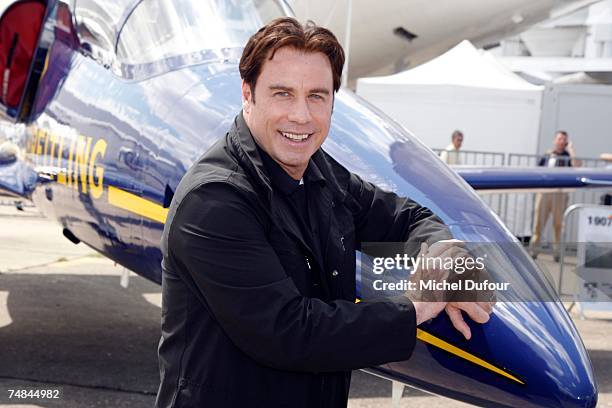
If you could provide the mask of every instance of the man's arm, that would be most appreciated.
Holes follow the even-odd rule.
[[[426,256],[439,256],[444,259],[447,250],[452,253],[454,244],[450,232],[444,223],[430,210],[409,199],[400,197],[393,193],[382,190],[370,183],[363,180],[355,174],[351,174],[349,190],[352,199],[358,202],[358,209],[353,213],[355,221],[356,233],[356,238],[359,248],[362,242],[404,242],[409,241],[421,244],[426,243],[425,247],[434,245],[438,246],[438,250]],[[492,309],[492,304],[463,302],[433,302],[429,301],[421,302],[415,301],[413,305],[416,311],[418,324],[437,316],[440,311],[446,308],[448,314],[454,327],[462,333],[466,339],[472,338],[469,327],[465,322],[460,311],[463,311],[476,322],[483,323],[487,322]],[[435,275],[436,280],[441,280],[439,276]]]
[[[538,161],[537,166],[541,167],[545,167],[547,166],[548,158],[550,157],[550,153],[548,152],[545,153],[545,154],[539,157]]]
[[[238,348],[260,363],[280,369],[299,371],[338,371],[358,368],[406,359],[411,355],[416,340],[416,319],[414,307],[408,299],[402,297],[387,301],[354,303],[342,300],[327,303],[302,296],[286,273],[266,237],[264,227],[248,200],[228,184],[210,184],[190,193],[179,206],[169,231],[168,256],[171,265],[176,265],[177,272],[204,303],[225,332]]]
[[[577,159],[576,156],[575,148],[574,147],[573,142],[569,142],[567,147],[566,149],[570,157],[568,165],[572,167],[580,167],[582,163],[581,164],[581,160]]]
[[[430,245],[438,241],[453,238],[442,221],[430,210],[407,198],[401,197],[391,192],[387,192],[364,180],[355,174],[351,174],[348,188],[349,199],[355,200],[358,205],[353,212],[356,231],[356,239],[359,249],[362,242],[404,242],[408,240],[419,243],[424,242]]]

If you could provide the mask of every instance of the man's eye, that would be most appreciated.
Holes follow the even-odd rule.
[[[322,96],[318,94],[312,94],[309,96],[313,99],[319,100],[323,100],[324,99],[323,96]]]
[[[289,93],[285,91],[282,91],[274,93],[274,96],[286,97],[289,96]]]

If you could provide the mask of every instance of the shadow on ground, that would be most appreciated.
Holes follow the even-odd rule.
[[[48,385],[64,387],[64,402],[26,401],[43,407],[92,406],[104,402],[101,406],[114,405],[113,394],[128,406],[152,406],[159,381],[156,349],[160,334],[160,309],[146,300],[144,294],[159,293],[160,287],[141,278],[132,278],[128,290],[119,286],[119,277],[51,274],[2,274],[0,278],[0,291],[8,292],[6,309],[1,313],[4,327],[0,327],[0,391],[0,404],[17,403],[8,399],[7,388],[28,385],[34,387]],[[70,404],[72,393],[85,397],[90,393],[91,401],[74,401],[75,405]]]

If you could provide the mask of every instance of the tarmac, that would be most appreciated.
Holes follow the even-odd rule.
[[[75,245],[64,238],[57,223],[42,217],[32,206],[18,212],[13,206],[0,205],[0,407],[153,407],[159,380],[156,351],[160,333],[160,286],[131,273],[127,289],[119,285],[124,268],[101,256],[83,244]],[[592,359],[599,388],[599,407],[612,407],[612,313],[598,312],[586,313],[587,320],[580,320],[573,310],[572,316]],[[351,386],[349,408],[391,407],[391,383],[356,370]],[[465,407],[469,405],[429,394],[406,387],[398,407]],[[62,397],[50,400],[9,398],[9,390],[28,388],[59,389]],[[541,254],[539,261],[550,271],[559,270],[550,257]]]

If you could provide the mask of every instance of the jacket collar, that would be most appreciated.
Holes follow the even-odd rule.
[[[339,182],[338,177],[344,173],[349,174],[347,170],[342,167],[320,147],[312,156],[310,162],[312,166],[312,173],[311,178],[314,180],[322,180],[326,181],[328,186],[332,192],[338,199],[343,200],[347,193],[346,188],[342,185],[348,185],[348,179],[343,183]],[[337,173],[334,169],[333,163],[343,170]]]
[[[243,117],[242,110],[235,118],[233,125],[229,133],[229,139],[232,150],[238,160],[240,165],[246,170],[253,179],[266,188],[269,198],[272,192],[272,187],[270,179],[266,172],[260,155],[253,137]]]

